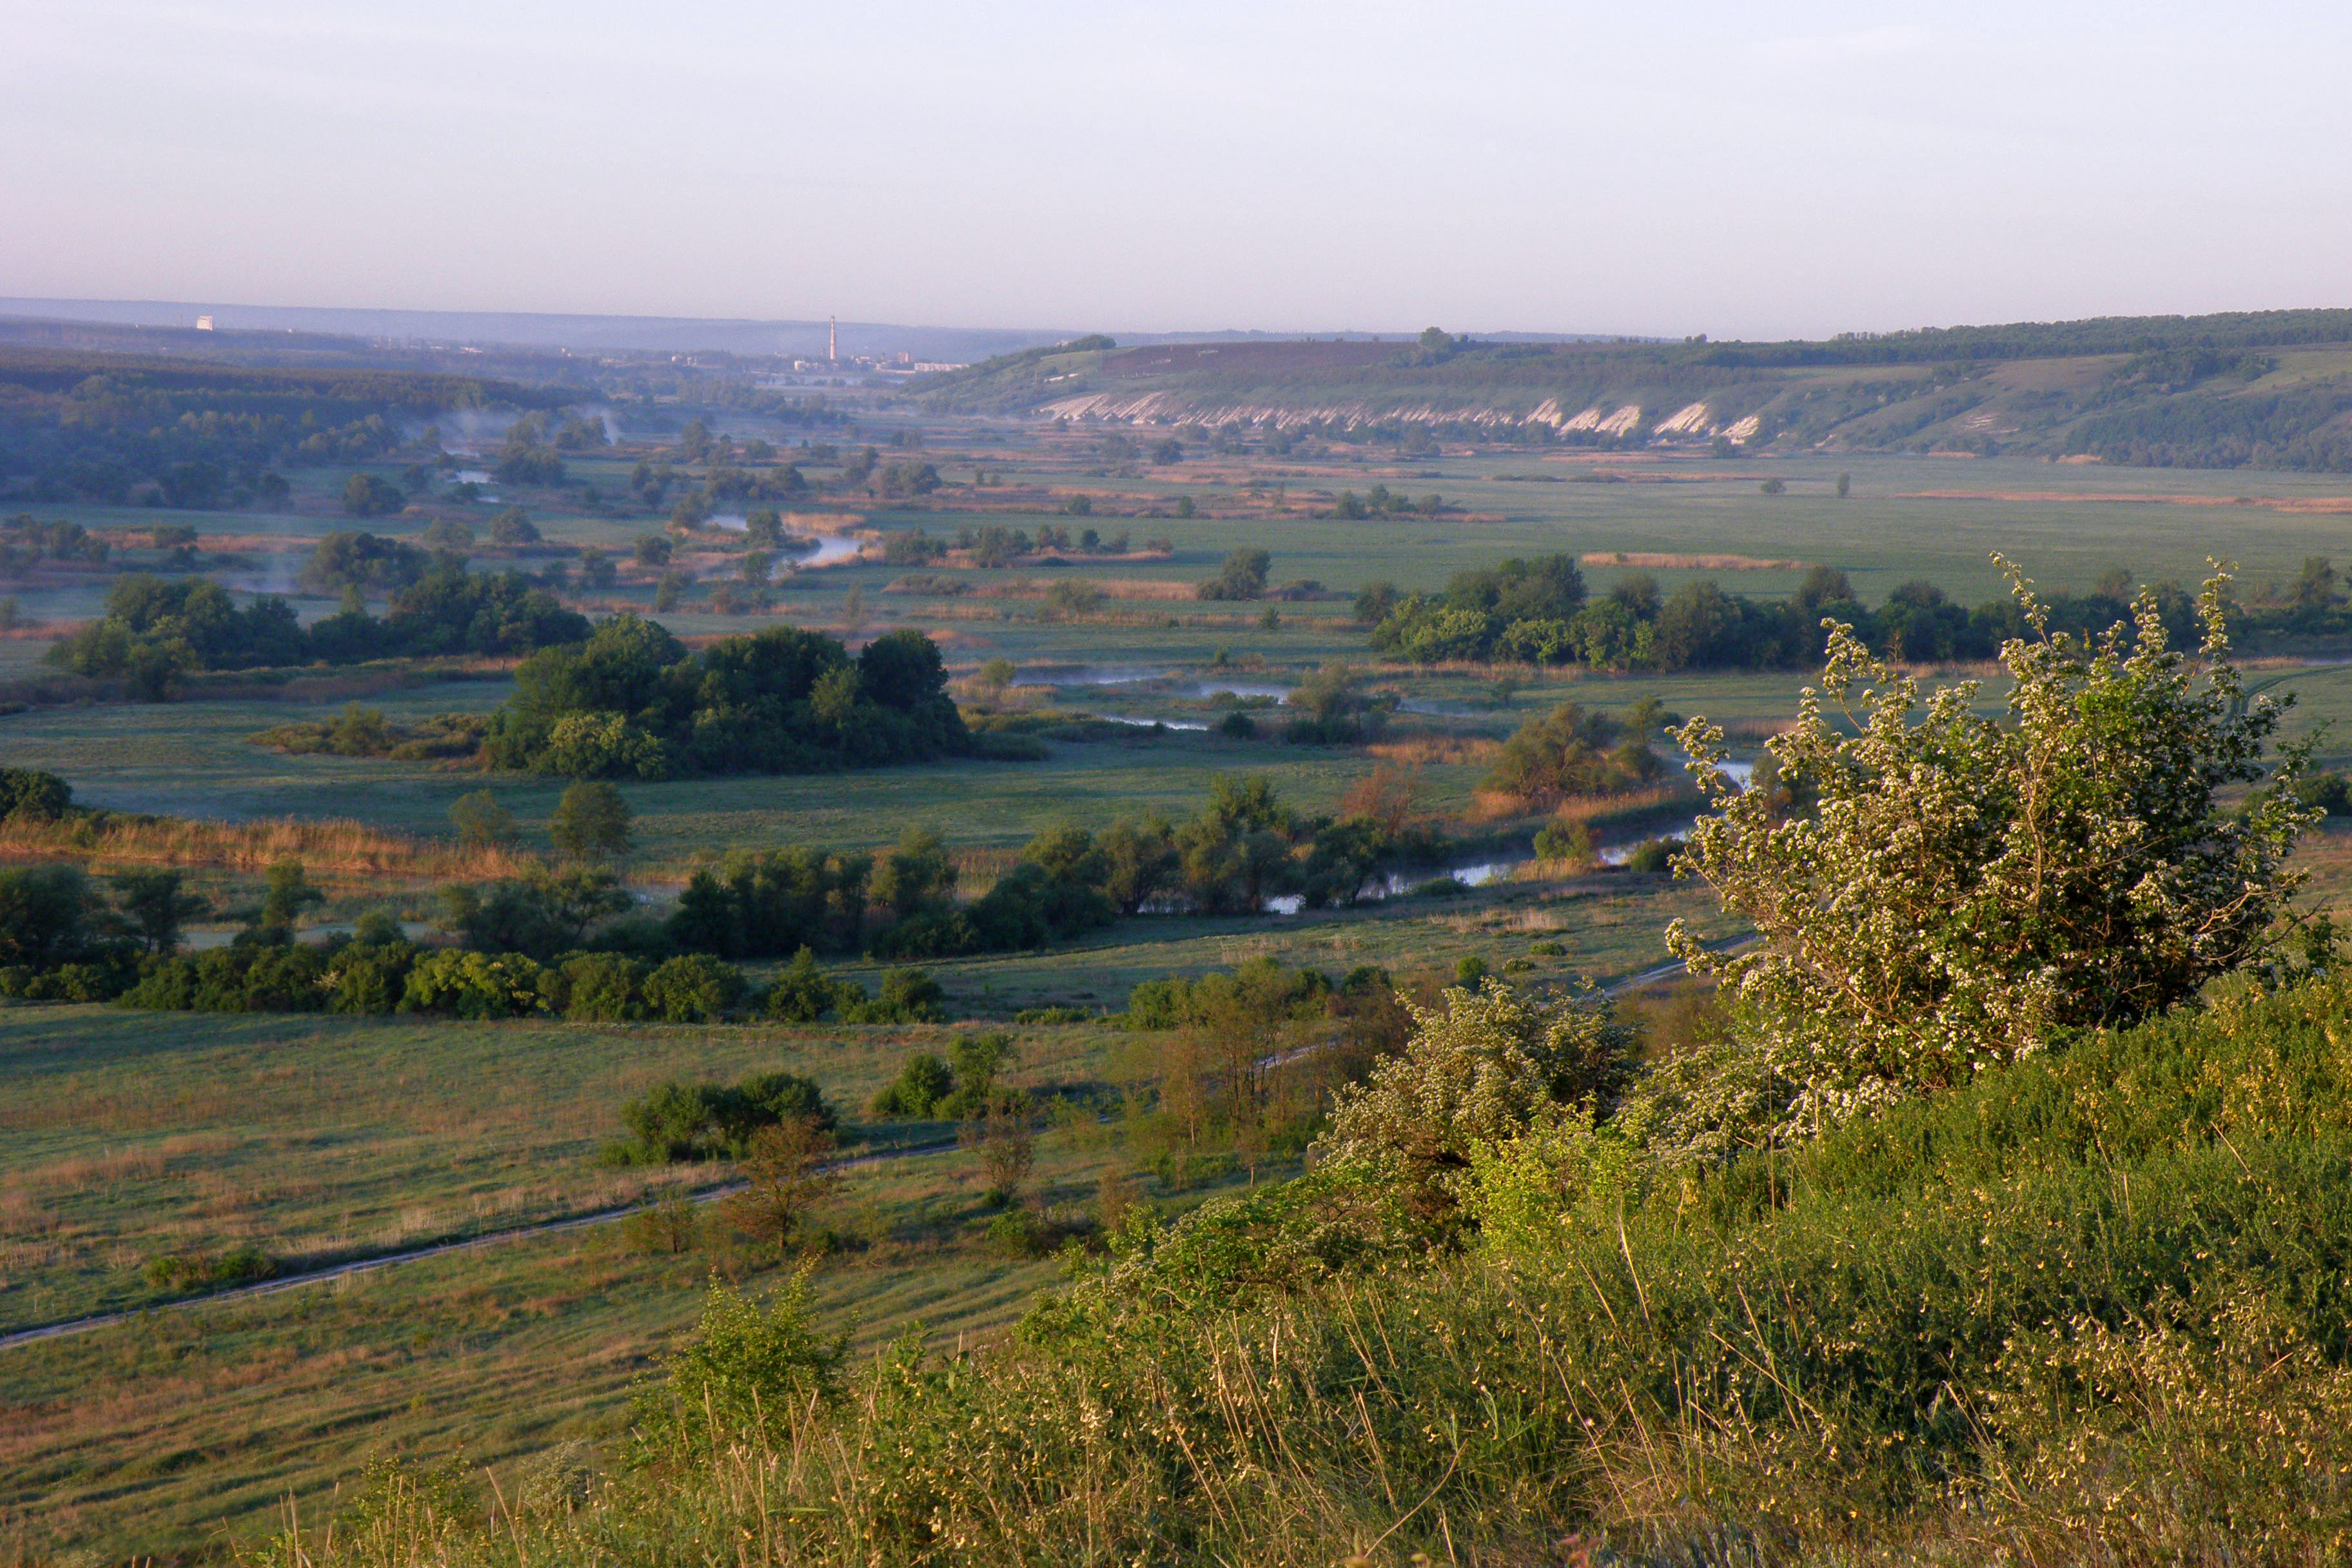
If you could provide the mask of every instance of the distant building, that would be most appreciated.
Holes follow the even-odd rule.
[[[207,332],[215,331],[215,318],[209,314],[202,314],[196,319],[195,330]]]

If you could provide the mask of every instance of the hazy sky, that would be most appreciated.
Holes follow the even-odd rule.
[[[2352,303],[2352,6],[2317,4],[1443,4],[996,0],[996,4],[438,0],[10,0],[0,22],[0,295],[801,318],[1112,329],[1545,330],[1773,336],[1954,322]]]

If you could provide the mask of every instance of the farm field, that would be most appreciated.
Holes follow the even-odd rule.
[[[1512,556],[1576,555],[1595,595],[1635,574],[1773,600],[1828,565],[1870,605],[1919,578],[1970,605],[2000,594],[1996,549],[2047,586],[2082,590],[2111,568],[2194,584],[2210,554],[2237,562],[2250,588],[2294,579],[2310,555],[2352,560],[2352,488],[2341,477],[1873,456],[1752,458],[1480,448],[1416,461],[1206,455],[1107,472],[1082,431],[921,414],[919,452],[943,481],[919,500],[844,490],[836,460],[807,461],[824,495],[784,520],[866,553],[778,577],[766,607],[725,614],[704,595],[657,614],[651,567],[564,600],[592,616],[646,613],[692,645],[784,623],[860,641],[904,627],[933,636],[968,712],[1045,730],[1042,759],[620,784],[635,840],[619,870],[644,910],[665,913],[690,871],[735,849],[885,850],[920,826],[942,835],[970,899],[1045,829],[1197,812],[1216,779],[1263,775],[1302,817],[1333,815],[1376,777],[1405,780],[1454,847],[1444,861],[1480,885],[1286,915],[1147,914],[1034,950],[925,961],[949,1022],[920,1025],[673,1025],[145,1013],[99,1005],[0,1004],[0,1331],[174,1300],[146,1270],[157,1258],[253,1246],[288,1269],[561,1218],[725,1179],[725,1164],[608,1165],[623,1104],[665,1080],[804,1073],[841,1113],[844,1149],[868,1153],[953,1139],[953,1122],[875,1121],[866,1108],[909,1056],[987,1029],[1016,1037],[1013,1083],[1042,1107],[1028,1202],[1079,1238],[1101,1215],[1106,1178],[1169,1212],[1297,1168],[1297,1153],[1184,1143],[1154,1100],[1177,1039],[1107,1022],[1142,982],[1217,973],[1259,959],[1340,977],[1367,965],[1433,984],[1474,961],[1527,985],[1623,982],[1664,962],[1658,932],[1677,917],[1711,940],[1742,934],[1704,889],[1653,873],[1519,874],[1542,814],[1498,807],[1484,786],[1504,741],[1563,701],[1619,714],[1643,700],[1725,723],[1743,761],[1796,712],[1801,671],[1630,673],[1377,661],[1349,601],[1376,580],[1423,590]],[[690,1251],[647,1250],[617,1221],[251,1300],[146,1313],[120,1326],[0,1351],[0,1551],[196,1559],[257,1538],[285,1497],[324,1510],[374,1455],[457,1458],[511,1479],[561,1441],[616,1452],[631,1386],[690,1331],[713,1274],[769,1290],[786,1270],[711,1216]],[[563,780],[439,762],[279,752],[250,737],[362,706],[394,724],[497,710],[515,694],[514,659],[394,661],[199,684],[171,703],[64,689],[40,661],[50,635],[89,618],[146,546],[129,542],[108,569],[40,570],[2,585],[17,624],[0,647],[0,764],[58,773],[82,805],[225,822],[334,819],[449,853],[451,805],[485,787],[518,819],[520,852],[542,855]],[[960,1149],[859,1166],[823,1215],[832,1249],[811,1277],[819,1320],[867,1354],[913,1324],[940,1347],[1000,1335],[1058,1274],[1051,1259],[992,1244],[975,1155]],[[352,465],[297,469],[289,510],[172,513],[221,550],[209,572],[232,588],[284,590],[318,539],[357,527],[407,543],[454,519],[481,532],[509,500],[528,505],[541,544],[477,550],[474,568],[545,573],[591,546],[623,559],[665,516],[629,499],[645,441],[570,463],[605,500],[530,488],[357,521],[337,508]],[[1121,531],[1170,548],[982,568],[954,558],[910,567],[878,559],[890,534],[1045,525]],[[1373,745],[1290,744],[1278,738],[1291,690],[1337,660],[1397,701]],[[2252,668],[2253,689],[2299,697],[2292,734],[2324,725],[2322,763],[2352,762],[2352,668],[2323,649]],[[310,934],[383,911],[423,931],[439,910],[438,874],[320,867]],[[1233,552],[1258,548],[1294,596],[1241,603],[1189,596]],[[2337,826],[2313,836],[2302,858],[2323,894],[2352,889],[2352,839]],[[125,541],[156,523],[154,509],[57,503],[34,510]],[[1596,844],[1612,850],[1680,826],[1689,805],[1597,815]],[[1373,486],[1444,500],[1436,515],[1315,516]],[[223,905],[256,896],[257,868],[192,863],[193,885]],[[706,531],[682,540],[707,587],[736,566],[740,542]],[[911,410],[866,406],[860,438],[911,429]],[[827,972],[874,988],[889,964],[845,956]],[[1643,1005],[1661,1029],[1694,997],[1661,994]],[[235,926],[218,914],[191,927],[200,942],[226,942]],[[335,614],[335,597],[297,595],[305,623]],[[740,416],[734,437],[801,437]],[[981,684],[993,659],[1013,667],[1001,690]],[[1043,1007],[1086,1020],[1019,1024]]]

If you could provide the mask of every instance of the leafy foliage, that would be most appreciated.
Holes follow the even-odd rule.
[[[1707,1068],[1677,1110],[1696,1147],[1771,1130],[1809,1132],[1906,1094],[1953,1087],[1985,1068],[2049,1047],[2066,1030],[2130,1022],[2185,1000],[2212,977],[2266,960],[2289,895],[2305,879],[2284,863],[2312,811],[2294,796],[2305,748],[2288,748],[2276,778],[2239,817],[2221,810],[2221,791],[2265,778],[2264,752],[2286,705],[2245,692],[2230,657],[2218,574],[2199,601],[2206,633],[2195,658],[2170,647],[2154,595],[2138,599],[2136,640],[2115,628],[2094,642],[2053,631],[2030,586],[2011,569],[2016,601],[2032,635],[2006,644],[2007,724],[1975,714],[1976,682],[1921,691],[1835,624],[1820,689],[1805,692],[1797,726],[1770,743],[1782,783],[1815,805],[1785,820],[1767,792],[1736,792],[1716,767],[1724,754],[1721,729],[1696,720],[1681,731],[1694,773],[1713,785],[1717,813],[1695,824],[1685,862],[1764,935],[1760,948],[1731,957],[1706,949],[1677,921],[1667,942],[1696,972],[1718,975],[1741,1015],[1741,1045]]]
[[[695,773],[787,773],[931,760],[969,751],[970,738],[946,688],[937,647],[919,633],[901,630],[874,640],[853,661],[838,640],[786,626],[720,641],[691,655],[658,624],[624,614],[601,625],[581,645],[547,648],[527,659],[517,674],[517,691],[486,741],[485,754],[497,765],[577,778],[664,778]]]

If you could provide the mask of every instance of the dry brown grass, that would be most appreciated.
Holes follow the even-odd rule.
[[[1193,600],[1197,591],[1194,585],[1188,583],[1139,579],[1097,579],[1087,584],[1113,598],[1140,600]]]
[[[1426,735],[1374,743],[1366,748],[1368,753],[1382,761],[1408,765],[1438,764],[1467,765],[1489,763],[1501,751],[1500,742],[1486,738]]]
[[[1679,570],[1748,571],[1806,570],[1814,563],[1801,561],[1753,558],[1742,555],[1716,553],[1690,554],[1621,551],[1609,552],[1589,552],[1580,558],[1583,566],[1619,567]]]
[[[534,858],[505,847],[467,848],[447,842],[397,835],[352,820],[275,818],[237,824],[180,818],[89,818],[68,816],[48,824],[14,819],[0,824],[0,858],[75,858],[107,864],[204,868],[257,872],[278,861],[296,858],[313,873],[352,876],[404,876],[422,880],[478,879],[521,875],[538,863]]]
[[[1634,816],[1680,805],[1696,808],[1700,799],[1687,784],[1671,783],[1625,794],[1571,797],[1553,803],[1499,792],[1481,790],[1474,794],[1470,821],[1489,823],[1540,815],[1567,826]]]

